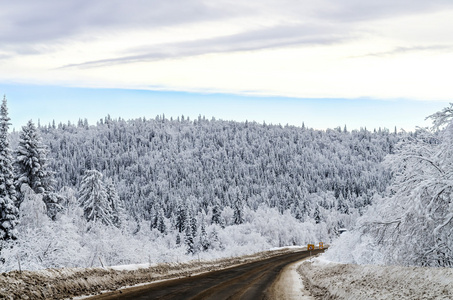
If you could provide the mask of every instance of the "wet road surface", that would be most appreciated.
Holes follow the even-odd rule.
[[[90,300],[128,300],[169,299],[173,300],[202,299],[212,300],[231,299],[253,300],[264,299],[272,299],[269,288],[278,276],[278,275],[285,266],[293,262],[309,257],[311,253],[306,251],[303,252],[291,253],[256,262],[246,264],[217,271],[205,273],[199,275],[149,284],[141,286],[108,293],[88,298]],[[310,252],[314,255],[323,252],[323,250],[315,250]]]

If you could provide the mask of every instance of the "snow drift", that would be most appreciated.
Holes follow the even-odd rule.
[[[305,282],[305,286],[309,289],[313,296],[323,299],[416,299],[453,299],[453,269],[449,268],[412,267],[392,266],[360,265],[333,263],[325,260],[321,257],[305,261],[298,269],[298,270]]]

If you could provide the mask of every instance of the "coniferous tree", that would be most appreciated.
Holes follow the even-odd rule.
[[[106,225],[112,225],[112,211],[110,203],[108,202],[108,198],[102,178],[102,174],[96,170],[90,170],[85,172],[85,174],[82,180],[79,192],[79,202],[83,209],[86,220],[90,222],[101,222]]]
[[[239,197],[235,200],[233,210],[234,208],[233,223],[239,225],[240,224],[244,223],[243,211],[243,207],[241,199]]]
[[[313,214],[313,219],[315,220],[316,224],[319,224],[321,221],[321,217],[320,213],[319,206],[317,203]]]
[[[187,226],[185,230],[185,242],[187,249],[187,254],[193,254],[195,253],[194,238],[191,226]]]
[[[162,208],[160,208],[157,213],[157,227],[158,231],[164,234],[166,233],[166,229],[164,213]]]
[[[203,220],[201,227],[200,240],[200,247],[202,251],[207,251],[210,247],[210,243],[207,235],[205,223]]]
[[[214,249],[219,250],[224,248],[224,247],[221,242],[218,235],[217,231],[214,226],[212,231],[209,235],[209,246]]]
[[[179,233],[180,233],[184,232],[186,228],[187,216],[187,211],[186,207],[182,204],[179,204],[177,209],[176,216],[176,228],[177,228]]]
[[[46,211],[48,216],[53,220],[55,220],[57,214],[63,210],[63,206],[62,204],[66,201],[64,197],[55,192],[50,192],[43,195],[43,200],[46,206]]]
[[[150,216],[151,216],[150,228],[153,229],[157,229],[158,225],[158,209],[151,208]]]
[[[221,222],[221,211],[219,206],[217,202],[216,202],[213,207],[212,210],[212,215],[211,222],[214,224],[220,224]]]
[[[28,125],[22,127],[22,131],[20,134],[20,138],[17,151],[16,152],[16,160],[15,164],[17,172],[16,187],[20,189],[21,185],[25,183],[36,193],[43,194],[52,190],[51,172],[47,168],[47,164],[46,151],[38,135],[37,129],[31,119],[27,124]]]
[[[198,226],[196,217],[195,216],[194,214],[190,219],[190,227],[192,232],[192,236],[195,238],[197,235]]]
[[[110,205],[111,211],[111,218],[112,224],[116,226],[116,227],[120,227],[121,225],[122,220],[122,215],[124,215],[124,209],[115,187],[112,180],[108,179],[105,184],[105,188],[107,199],[108,204]]]
[[[15,163],[16,175],[15,185],[18,192],[18,206],[22,202],[24,195],[20,192],[23,184],[27,184],[35,193],[42,194],[48,216],[55,219],[57,213],[62,209],[61,204],[62,198],[57,194],[52,192],[53,188],[53,183],[52,172],[48,169],[47,162],[47,152],[45,148],[42,144],[37,129],[31,119],[26,126],[23,126],[20,134],[18,147],[15,153],[16,159]]]
[[[16,238],[15,228],[18,223],[18,208],[15,206],[16,196],[14,185],[14,179],[12,161],[11,151],[9,147],[8,135],[9,123],[10,119],[8,116],[7,101],[4,96],[0,110],[0,240],[8,240]]]

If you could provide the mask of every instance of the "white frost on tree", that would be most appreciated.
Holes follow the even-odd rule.
[[[103,176],[98,170],[88,170],[83,177],[79,191],[79,202],[83,209],[85,218],[89,222],[101,222],[106,225],[112,225],[112,210],[108,200],[106,189],[102,180]]]
[[[124,207],[123,206],[122,202],[119,197],[114,184],[111,178],[107,179],[105,185],[105,189],[107,197],[107,201],[111,209],[111,218],[112,224],[116,226],[116,227],[120,227],[125,217]]]
[[[355,252],[371,248],[366,246],[371,244],[376,251],[380,251],[384,254],[383,263],[440,267],[453,267],[453,134],[453,103],[450,107],[428,117],[434,120],[432,130],[420,129],[402,143],[394,155],[390,155],[386,160],[386,164],[393,170],[394,180],[389,189],[388,195],[382,198],[375,196],[375,203],[359,221],[359,234],[361,242],[354,246],[355,250],[348,252]],[[349,240],[354,240],[350,237],[341,238],[345,244]],[[340,249],[341,245],[335,247]]]
[[[31,119],[29,120],[26,126],[23,126],[20,135],[18,147],[16,153],[16,163],[17,177],[16,184],[19,189],[24,183],[28,184],[35,193],[44,193],[50,191],[52,183],[51,177],[51,173],[47,168],[46,151],[38,135],[37,129]]]
[[[115,120],[109,117],[92,126],[83,121],[78,124],[62,123],[45,127],[38,126],[38,131],[49,150],[49,166],[58,173],[54,185],[58,192],[62,209],[48,225],[34,230],[18,225],[19,238],[7,259],[5,247],[2,253],[8,262],[4,269],[14,268],[17,252],[28,267],[35,262],[37,267],[100,265],[100,259],[106,264],[140,263],[145,257],[150,261],[174,261],[185,258],[184,253],[187,249],[190,257],[195,253],[202,258],[244,254],[277,246],[302,244],[319,241],[328,242],[339,227],[349,227],[370,203],[370,199],[375,192],[383,193],[390,180],[390,175],[379,165],[385,155],[392,152],[400,136],[386,131],[370,132],[365,129],[344,131],[338,129],[322,131],[299,127],[211,120],[200,118],[192,121],[187,118],[169,120],[159,116],[155,119]],[[110,194],[107,180],[98,179],[96,190],[88,190],[88,179],[79,174],[94,168],[115,183]],[[127,211],[120,228],[103,224],[115,223],[115,191]],[[107,195],[106,204],[99,195],[103,184]],[[77,200],[70,189],[80,190]],[[85,205],[79,205],[83,193],[85,197]],[[317,206],[318,224],[313,218]],[[19,139],[19,134],[13,133],[14,140]]]
[[[4,96],[0,110],[0,240],[8,240],[16,238],[15,228],[18,223],[18,211],[15,205],[16,198],[14,184],[14,179],[12,161],[11,151],[9,147],[8,134],[9,124],[10,118],[8,117],[7,102],[6,98]]]
[[[21,188],[21,192],[23,196],[23,200],[20,206],[20,214],[21,226],[25,227],[34,228],[42,227],[48,220],[46,213],[46,208],[43,198],[42,194],[38,194],[33,191],[27,184],[23,184]]]

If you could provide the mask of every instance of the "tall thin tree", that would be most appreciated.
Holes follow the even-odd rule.
[[[16,239],[15,227],[18,222],[18,210],[15,205],[16,198],[11,151],[9,147],[8,135],[9,123],[10,119],[8,116],[7,101],[5,96],[4,96],[0,110],[0,240]]]
[[[79,192],[79,202],[83,209],[86,220],[90,222],[101,222],[107,225],[112,225],[112,210],[109,203],[105,187],[102,178],[102,174],[96,170],[87,170],[82,180]]]
[[[52,181],[51,178],[51,173],[47,168],[47,161],[45,148],[42,144],[35,125],[32,120],[29,120],[26,126],[23,126],[20,135],[18,147],[16,153],[16,166],[17,174],[16,185],[19,190],[22,184],[28,184],[35,193],[42,194],[51,190]]]

